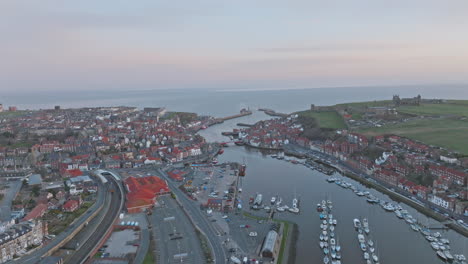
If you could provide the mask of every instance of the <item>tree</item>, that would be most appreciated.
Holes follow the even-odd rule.
[[[37,197],[39,196],[41,188],[39,187],[41,186],[36,185],[34,186],[33,186],[31,191],[34,196]]]

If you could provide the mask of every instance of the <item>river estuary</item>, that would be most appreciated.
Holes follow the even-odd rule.
[[[398,219],[394,213],[384,211],[380,206],[367,203],[365,198],[359,197],[350,190],[326,181],[328,176],[300,165],[272,158],[256,149],[252,149],[244,147],[232,146],[225,149],[225,153],[217,158],[221,162],[234,161],[247,163],[247,174],[242,183],[243,191],[242,195],[243,203],[247,204],[249,197],[259,193],[263,194],[264,200],[268,203],[271,197],[278,195],[282,197],[284,201],[290,205],[295,192],[300,200],[301,213],[297,215],[285,212],[277,216],[297,223],[299,227],[299,235],[296,254],[296,263],[322,263],[323,254],[319,246],[320,222],[316,208],[317,203],[326,198],[333,201],[333,215],[339,221],[335,232],[342,247],[342,263],[365,263],[357,239],[357,233],[353,226],[353,218],[368,217],[370,227],[370,236],[376,244],[376,249],[380,259],[380,263],[424,263],[431,264],[443,263],[421,233],[413,231],[405,221]],[[199,133],[209,141],[225,141],[228,139],[219,134],[223,131],[231,131],[237,122],[252,123],[269,117],[262,113],[255,111],[253,115],[229,121],[209,128]],[[468,239],[453,231],[434,230],[441,232],[442,236],[449,239],[452,254],[461,254],[468,255]],[[410,214],[422,223],[432,225],[440,224],[434,220],[426,217],[405,204],[401,204]],[[346,181],[363,190],[367,190],[380,199],[391,201],[389,197],[372,189],[368,189],[347,177]],[[336,177],[345,178],[336,173]]]

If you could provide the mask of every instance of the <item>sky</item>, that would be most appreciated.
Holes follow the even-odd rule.
[[[450,83],[468,83],[468,0],[441,0],[365,0],[339,1],[333,0],[249,1],[199,0],[193,1],[143,0],[133,1],[109,0],[51,1],[1,0],[0,5],[0,92],[54,90],[130,90],[192,88],[227,89],[286,89],[319,87]]]

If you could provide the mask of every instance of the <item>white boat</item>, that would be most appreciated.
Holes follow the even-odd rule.
[[[330,231],[334,231],[335,227],[334,226],[330,226]]]
[[[369,251],[372,253],[376,252],[375,251],[375,248],[371,247],[369,247]]]
[[[360,228],[361,227],[361,223],[359,219],[354,219],[353,221],[355,229],[356,228]]]
[[[277,206],[280,206],[282,202],[282,198],[280,197],[279,197],[277,202],[276,203]]]
[[[271,203],[273,206],[276,202],[276,198],[274,195],[271,199]]]
[[[337,220],[335,219],[333,219],[333,225],[337,225]]]
[[[296,214],[300,212],[299,208],[295,207],[287,209],[290,210],[288,211]]]
[[[321,249],[325,248],[324,247],[324,242],[321,241],[319,244]]]
[[[360,234],[358,234],[358,241],[361,243],[365,243],[365,239],[364,235]]]
[[[365,260],[369,260],[369,253],[368,252],[364,252],[364,258]]]
[[[376,254],[372,254],[372,258],[375,263],[378,263],[379,261],[379,259],[377,255]]]
[[[451,255],[450,251],[446,250],[445,249],[444,253],[448,260],[451,261],[455,258]]]
[[[276,210],[280,212],[284,212],[285,210],[285,208],[283,207],[278,207]]]
[[[402,219],[403,217],[403,216],[400,210],[395,210],[395,213],[398,218]]]
[[[374,246],[374,242],[370,239],[368,240],[368,244],[371,248],[372,247]]]
[[[330,241],[330,245],[332,246],[336,246],[336,242],[334,238],[331,238]]]
[[[437,251],[437,256],[442,259],[442,260],[447,261],[447,256],[443,253],[445,252],[439,251]]]
[[[439,246],[438,243],[434,242],[432,242],[430,243],[432,248],[435,250],[439,250]]]
[[[447,239],[444,238],[440,239],[440,243],[441,242],[445,244],[450,244],[450,241]]]
[[[360,243],[360,247],[363,252],[367,251],[367,247],[366,247],[365,243]]]
[[[330,261],[328,257],[329,256],[325,256],[323,262],[326,264],[328,264]]]

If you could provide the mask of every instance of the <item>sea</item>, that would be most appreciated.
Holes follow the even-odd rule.
[[[328,176],[308,168],[272,158],[267,154],[258,150],[245,147],[231,146],[218,158],[220,162],[234,161],[247,163],[247,174],[242,182],[243,194],[242,198],[246,204],[249,197],[261,192],[267,201],[273,196],[281,196],[286,203],[291,202],[295,194],[299,197],[301,212],[298,216],[283,212],[281,217],[297,223],[299,228],[299,233],[296,250],[296,263],[323,263],[323,254],[319,246],[320,220],[315,209],[317,203],[324,199],[333,200],[333,215],[339,221],[335,232],[342,247],[342,263],[365,263],[362,252],[359,247],[356,232],[353,227],[353,219],[367,217],[369,221],[372,239],[375,243],[380,262],[392,264],[417,263],[434,264],[443,263],[422,235],[412,230],[408,224],[396,217],[394,213],[385,212],[380,206],[368,204],[365,199],[357,196],[351,191],[325,181]],[[348,102],[383,100],[391,100],[393,95],[404,97],[414,97],[419,94],[424,98],[468,99],[468,85],[426,85],[422,86],[351,87],[273,90],[207,90],[201,89],[169,90],[87,91],[48,91],[23,93],[19,92],[6,92],[1,95],[0,102],[5,106],[15,105],[20,109],[48,109],[58,105],[65,108],[108,106],[164,107],[171,111],[183,111],[220,117],[236,114],[243,108],[248,108],[254,111],[252,115],[228,121],[199,132],[209,141],[224,141],[228,139],[221,135],[221,131],[231,131],[239,122],[254,123],[260,120],[272,118],[257,110],[259,108],[269,108],[286,113],[309,109],[311,104],[322,106]],[[451,241],[450,245],[452,254],[463,254],[468,257],[468,238],[450,230],[436,230]],[[400,204],[406,209],[421,223],[429,225],[438,225],[436,221],[421,214],[410,207]],[[379,198],[391,201],[389,197],[340,175],[334,175],[372,193]]]

